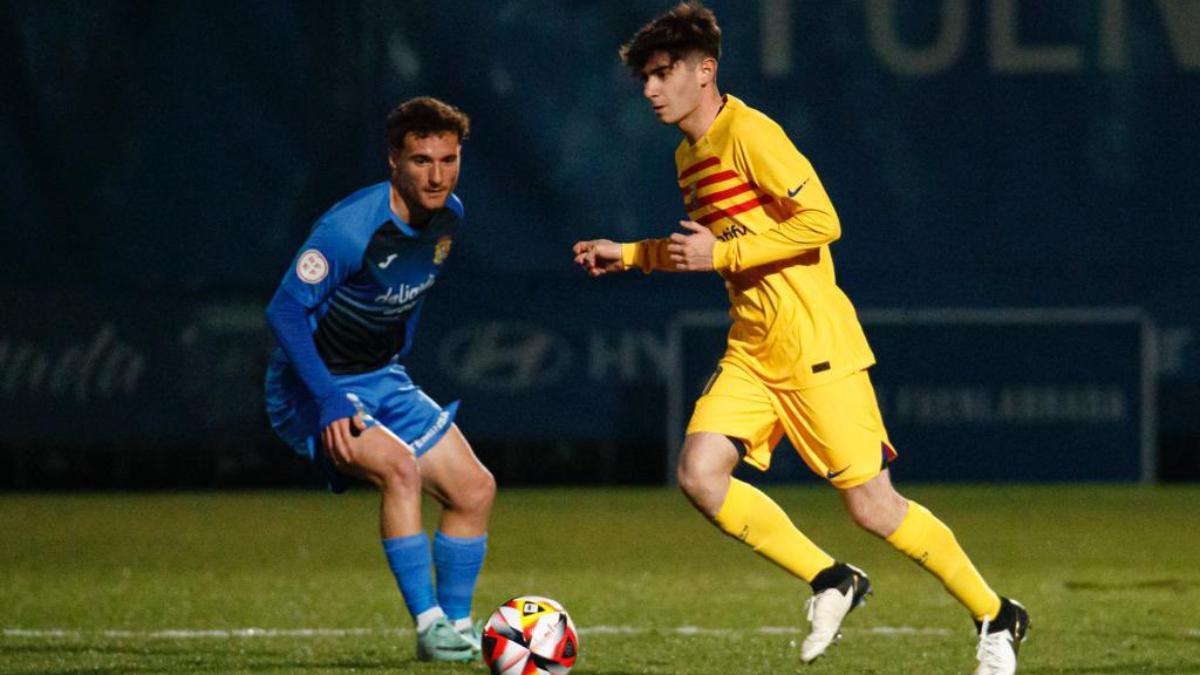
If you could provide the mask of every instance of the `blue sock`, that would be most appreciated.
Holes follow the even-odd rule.
[[[409,612],[414,618],[421,613],[437,606],[432,575],[432,560],[427,533],[422,532],[414,535],[384,539],[382,543],[389,566],[396,580]]]
[[[445,535],[440,531],[436,531],[434,539],[433,552],[437,575],[437,596],[438,602],[450,620],[462,619],[470,616],[473,595],[478,575],[484,560],[487,544],[487,535],[470,538],[458,538]]]

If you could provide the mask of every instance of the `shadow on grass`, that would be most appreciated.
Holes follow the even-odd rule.
[[[1153,664],[1143,661],[1115,663],[1101,666],[1094,665],[1073,667],[1021,667],[1019,672],[1026,673],[1107,673],[1126,674],[1133,673],[1155,675],[1176,675],[1184,673],[1200,673],[1200,661],[1182,661],[1175,663]]]
[[[159,649],[138,648],[113,645],[76,644],[45,643],[41,644],[25,644],[0,648],[0,654],[94,654],[99,656],[116,655],[130,656],[140,658],[150,658],[193,655],[198,653],[194,650],[176,648]]]
[[[428,665],[435,665],[443,672],[449,672],[444,664],[425,664],[408,661],[387,659],[277,656],[271,655],[232,657],[228,655],[187,649],[145,649],[106,645],[38,644],[7,646],[0,650],[0,672],[32,675],[46,673],[75,675],[85,673],[93,674],[161,672],[208,672],[215,673],[271,671],[276,672],[297,672],[314,670],[368,672],[378,671],[407,672]]]
[[[367,672],[411,672],[403,662],[394,663],[372,662],[348,659],[329,661],[295,660],[280,659],[268,662],[245,663],[236,665],[225,662],[196,663],[189,660],[165,659],[155,659],[142,663],[123,662],[118,665],[100,665],[72,666],[60,664],[41,666],[30,666],[13,670],[4,669],[4,673],[71,675],[92,674],[185,672],[198,673],[281,672],[330,671]],[[453,672],[442,668],[440,672]]]
[[[1082,580],[1065,581],[1064,586],[1067,590],[1079,591],[1117,592],[1143,590],[1162,590],[1174,592],[1185,592],[1191,589],[1200,588],[1200,581],[1173,578],[1169,579],[1160,579],[1136,581],[1108,582],[1097,582]]]

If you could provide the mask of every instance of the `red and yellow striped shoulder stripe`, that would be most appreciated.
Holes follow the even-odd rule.
[[[773,198],[731,169],[723,169],[719,157],[710,156],[695,163],[683,170],[678,177],[679,185],[689,217],[698,223],[707,226],[723,218],[727,218],[771,203]]]

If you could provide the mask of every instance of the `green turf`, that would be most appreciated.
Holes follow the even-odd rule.
[[[412,633],[376,540],[373,495],[364,490],[342,496],[303,492],[142,495],[0,495],[0,671],[7,673],[254,672],[481,672],[482,665],[434,666],[413,662]],[[504,490],[497,502],[487,563],[477,592],[477,614],[516,594],[543,594],[563,601],[583,631],[579,673],[964,673],[974,668],[974,637],[966,615],[930,576],[880,542],[852,527],[831,489],[767,488],[810,536],[835,555],[868,569],[877,588],[873,601],[847,619],[844,642],[811,667],[800,668],[797,648],[806,588],[712,528],[669,489],[610,489]],[[1031,610],[1033,629],[1022,655],[1022,673],[1200,673],[1200,487],[1059,486],[1015,487],[907,486],[907,493],[944,517],[997,590],[1021,599]],[[207,637],[172,637],[166,630],[333,629],[315,636],[218,634]],[[691,635],[676,630],[686,625],[702,629]],[[595,629],[606,626],[632,629],[622,633]]]

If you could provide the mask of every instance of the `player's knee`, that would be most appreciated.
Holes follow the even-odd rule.
[[[871,532],[876,532],[878,525],[878,515],[875,503],[863,500],[853,502],[848,505],[848,511],[851,518],[856,525],[865,530]]]
[[[474,482],[471,501],[476,511],[489,511],[493,503],[496,493],[496,483],[493,475],[486,469],[482,469],[480,474]]]
[[[386,491],[409,493],[421,491],[421,478],[419,468],[416,459],[409,454],[398,452],[387,458],[378,471],[380,486]]]
[[[896,495],[887,494],[873,497],[850,500],[847,504],[849,514],[854,522],[864,530],[883,537],[889,536],[896,529],[903,518],[905,502]]]
[[[465,513],[481,514],[489,512],[494,500],[496,492],[496,483],[492,474],[484,467],[479,471],[466,478],[455,492],[450,505],[454,510]]]
[[[677,483],[681,491],[690,498],[701,488],[701,482],[696,471],[684,462],[680,462],[677,467],[676,476]]]
[[[722,496],[719,491],[722,486],[718,476],[714,475],[693,463],[681,462],[677,471],[677,481],[681,490],[690,501],[703,511],[712,515],[719,509]]]

